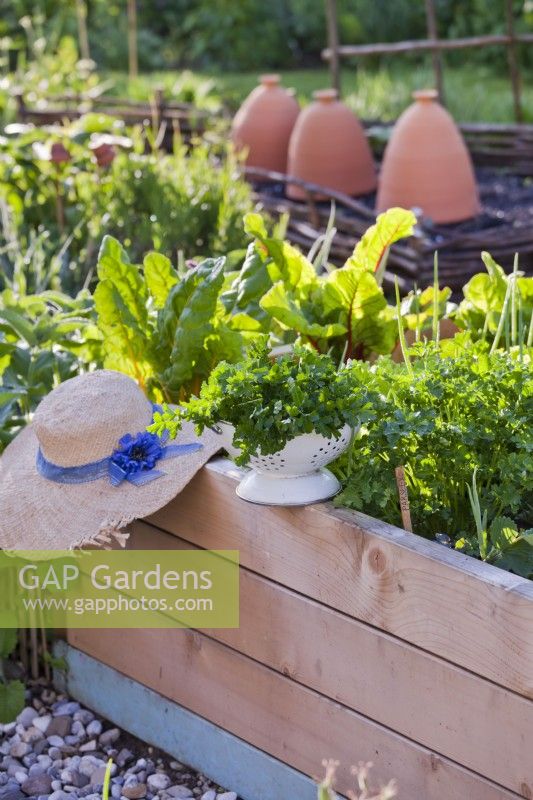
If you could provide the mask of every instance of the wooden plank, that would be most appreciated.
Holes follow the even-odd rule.
[[[202,631],[207,635],[320,693],[520,794],[527,785],[533,737],[533,702],[513,693],[375,629],[271,582],[245,569],[240,570],[240,627],[236,629]],[[127,548],[134,549],[187,549],[191,544],[139,521]]]
[[[217,459],[204,468],[174,501],[150,519],[155,525],[200,546],[211,549],[238,549],[243,566],[331,607],[370,624],[526,696],[533,698],[533,583],[361,514],[323,504],[298,508],[278,508],[247,504],[235,496],[236,482],[242,474],[228,460]]]
[[[395,775],[401,788],[400,799],[421,798],[429,800],[509,800],[518,796],[389,730],[195,631],[164,629],[160,630],[78,630],[69,632],[69,643],[87,653],[304,773],[311,776],[319,774],[322,759],[333,757],[340,759],[339,790],[344,793],[352,786],[349,765],[360,760],[375,762],[374,778],[382,783]]]
[[[80,651],[61,643],[55,655],[65,658],[69,667],[65,682],[56,681],[56,686],[140,739],[159,748],[175,758],[199,771],[219,784],[237,792],[241,800],[280,800],[280,786],[288,798],[303,800],[316,800],[316,786],[311,779],[213,724]]]

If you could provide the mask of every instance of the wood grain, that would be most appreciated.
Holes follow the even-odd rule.
[[[207,635],[308,687],[520,794],[529,788],[533,791],[531,745],[533,738],[533,702],[363,623],[359,622],[249,571],[241,568],[240,591],[240,627],[236,629],[202,631]],[[132,549],[187,549],[191,544],[139,521],[129,544]]]
[[[229,461],[217,460],[205,467],[174,502],[150,518],[155,525],[201,547],[213,549],[238,549],[242,566],[321,603],[367,623],[527,697],[533,698],[533,583],[366,516],[322,504],[300,508],[260,507],[245,503],[234,495],[239,472]]]
[[[229,786],[243,800],[280,800],[279,786],[283,787],[285,800],[316,800],[316,785],[306,776],[197,715],[77,649],[62,643],[54,648],[55,655],[66,660],[69,669],[65,672],[66,684],[62,689],[91,709],[148,745],[153,745],[175,759],[199,771],[221,786]]]
[[[350,786],[349,765],[360,760],[374,761],[374,780],[384,782],[395,775],[401,788],[399,800],[509,800],[518,796],[344,707],[314,692],[195,631],[165,629],[161,630],[72,630],[68,636],[71,644],[299,770],[311,776],[319,775],[322,758],[334,757],[341,760],[338,789],[344,794]]]

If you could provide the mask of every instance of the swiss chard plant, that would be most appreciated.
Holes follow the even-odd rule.
[[[247,335],[229,326],[226,311],[220,297],[228,281],[225,271],[225,258],[207,259],[198,264],[182,265],[178,271],[166,256],[152,252],[145,256],[142,266],[132,263],[123,247],[113,237],[105,236],[101,247],[98,262],[98,284],[94,294],[99,329],[103,337],[104,367],[121,371],[133,377],[152,399],[173,402],[185,400],[192,392],[199,392],[201,384],[221,360],[237,361],[242,357]]]
[[[399,239],[412,234],[416,219],[412,212],[397,207],[381,214],[357,244],[352,255],[343,267],[318,274],[326,259],[320,250],[314,264],[291,243],[269,236],[259,214],[248,214],[245,219],[246,231],[255,238],[253,246],[248,252],[248,277],[242,303],[237,308],[240,321],[245,314],[250,328],[267,325],[268,316],[291,339],[310,345],[319,353],[330,353],[336,360],[365,359],[372,355],[389,353],[394,349],[397,339],[396,309],[387,302],[381,285],[387,253],[391,245]]]

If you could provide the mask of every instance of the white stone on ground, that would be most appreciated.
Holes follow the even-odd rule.
[[[0,725],[0,800],[100,800],[108,758],[113,760],[110,791],[112,800],[237,800],[236,792],[223,790],[204,776],[178,761],[155,751],[152,746],[144,745],[98,717],[95,713],[40,682],[32,682],[27,693],[27,705],[13,722]]]

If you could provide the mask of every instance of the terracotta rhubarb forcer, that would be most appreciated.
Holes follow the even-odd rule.
[[[413,93],[415,102],[401,115],[394,128],[383,159],[377,199],[377,212],[396,206],[420,208],[424,215],[439,223],[453,223],[473,217],[481,210],[472,162],[460,132],[453,119],[437,100],[437,92],[433,90],[424,90]]]
[[[314,102],[301,112],[293,131],[289,146],[288,175],[351,195],[359,195],[373,191],[376,187],[376,173],[371,151],[362,126],[357,118],[344,103],[338,100],[337,92],[331,89],[314,92]],[[304,199],[307,195],[297,184],[288,184],[287,195],[294,199]]]
[[[280,86],[280,77],[276,75],[263,75],[260,79],[260,85],[254,89],[241,106],[233,121],[232,130],[232,140],[237,149],[247,151],[246,165],[286,173],[288,145],[291,133],[299,113],[299,105],[292,93]]]

